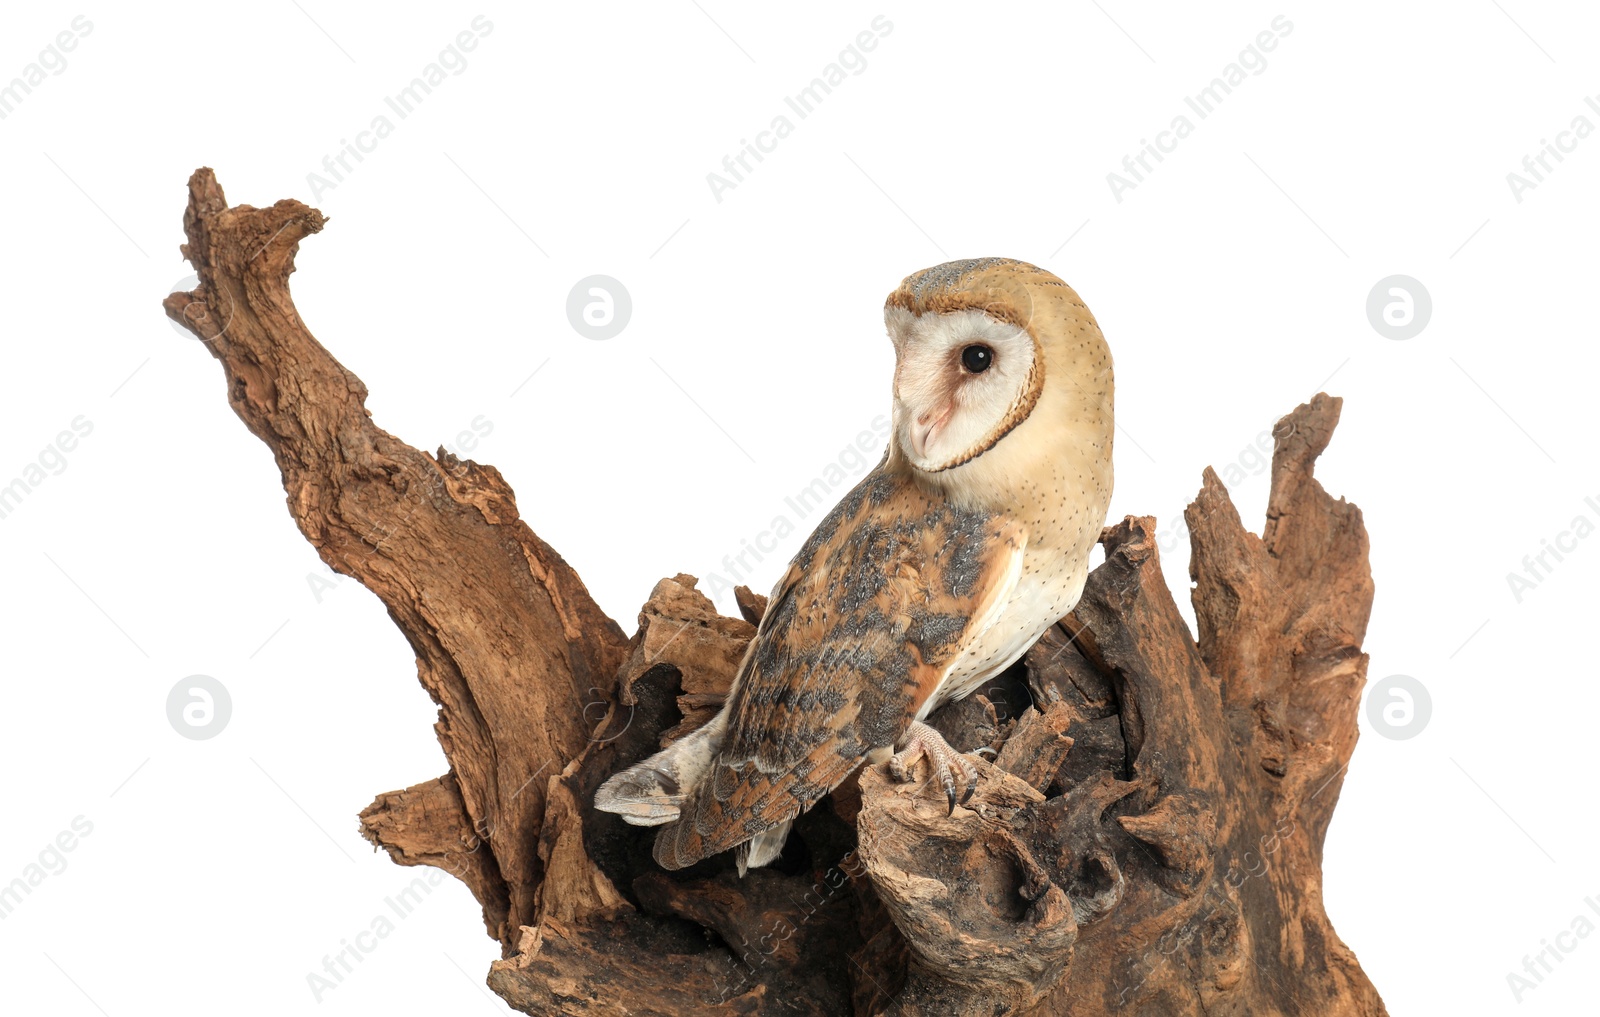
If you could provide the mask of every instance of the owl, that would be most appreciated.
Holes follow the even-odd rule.
[[[1112,493],[1113,371],[1109,349],[1093,316],[1072,288],[1047,271],[1007,258],[953,261],[910,275],[887,298],[884,321],[895,352],[891,441],[882,460],[821,521],[777,582],[721,712],[699,730],[607,780],[596,792],[595,806],[636,825],[658,826],[653,857],[667,870],[734,848],[739,871],[768,864],[780,854],[791,824],[861,765],[885,765],[894,778],[909,781],[912,765],[924,757],[952,812],[974,794],[977,769],[924,721],[939,705],[966,696],[1013,663],[1080,598]]]

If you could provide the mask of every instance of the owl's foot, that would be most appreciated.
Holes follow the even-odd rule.
[[[944,789],[949,805],[949,811],[952,815],[958,803],[957,789],[957,774],[965,788],[959,799],[959,804],[965,805],[977,790],[978,772],[972,762],[953,749],[935,729],[919,721],[914,721],[909,728],[902,748],[888,759],[887,767],[891,777],[902,782],[911,782],[914,778],[910,769],[921,755],[929,759],[935,777]]]

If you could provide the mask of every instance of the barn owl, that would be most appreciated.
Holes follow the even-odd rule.
[[[1113,375],[1111,356],[1097,323],[1073,289],[1047,271],[1010,259],[987,258],[946,263],[909,276],[887,299],[884,316],[896,357],[891,440],[882,461],[825,516],[778,581],[720,714],[695,732],[611,778],[596,792],[596,806],[638,826],[658,826],[653,857],[667,870],[734,848],[739,872],[769,863],[780,854],[791,823],[865,762],[904,780],[924,756],[953,813],[976,789],[976,768],[923,721],[940,704],[966,696],[1014,662],[1079,600],[1112,493]]]

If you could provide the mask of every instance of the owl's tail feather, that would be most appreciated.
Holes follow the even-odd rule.
[[[685,810],[695,812],[695,795],[722,744],[726,730],[725,714],[721,714],[694,732],[644,760],[612,776],[595,792],[595,805],[599,810],[618,814],[625,822],[639,826],[666,826],[684,819]],[[669,869],[681,869],[704,857],[700,834],[692,820],[658,833],[654,853],[659,863]],[[736,863],[741,877],[751,868],[764,867],[780,857],[793,820],[785,820],[759,832],[736,848]]]
[[[787,840],[793,822],[792,818],[782,822],[757,834],[750,840],[738,846],[735,850],[736,865],[740,877],[744,876],[750,868],[764,867],[779,857]]]
[[[595,805],[599,810],[619,814],[625,822],[640,826],[659,826],[679,819],[683,804],[709,766],[721,744],[726,727],[724,716],[720,714],[715,719],[641,762],[612,776],[595,793]]]

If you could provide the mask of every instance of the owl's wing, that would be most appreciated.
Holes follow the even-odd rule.
[[[743,843],[809,809],[876,750],[892,750],[962,650],[994,623],[1020,576],[1024,539],[1021,525],[1004,517],[959,509],[920,491],[909,479],[875,470],[824,519],[776,587],[729,702],[726,729],[709,764],[683,798],[677,822],[659,831],[654,856],[665,868],[676,869]]]

